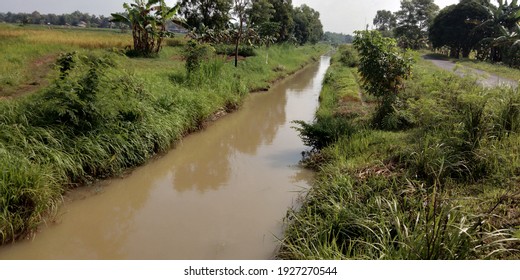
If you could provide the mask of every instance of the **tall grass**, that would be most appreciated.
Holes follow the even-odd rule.
[[[341,62],[339,53],[328,73],[323,89],[316,123],[302,127],[304,139],[312,135],[314,140],[306,142],[321,151],[309,158],[306,163],[318,170],[318,178],[312,189],[306,194],[302,207],[297,211],[288,211],[287,228],[278,257],[285,259],[499,259],[520,257],[520,241],[516,235],[520,226],[520,219],[514,215],[519,211],[518,199],[520,171],[518,99],[520,91],[506,88],[483,89],[471,78],[461,79],[421,61],[414,71],[413,79],[407,82],[405,91],[400,93],[403,102],[400,106],[401,113],[411,125],[408,129],[394,132],[376,130],[370,127],[368,118],[362,114],[342,114],[343,107],[358,108],[358,112],[374,109],[354,98],[344,98],[354,85],[355,78]],[[326,133],[311,134],[317,128],[327,128],[330,117],[349,124],[352,129],[330,141]],[[327,145],[316,144],[326,140]]]
[[[155,154],[169,149],[173,143],[189,132],[199,129],[212,114],[220,110],[230,110],[236,108],[251,90],[258,86],[267,87],[269,83],[281,77],[282,73],[274,73],[263,61],[252,58],[241,62],[240,69],[235,69],[231,63],[221,59],[210,60],[202,63],[199,75],[188,77],[184,69],[184,62],[179,60],[180,48],[166,47],[159,57],[148,59],[137,58],[131,59],[109,51],[90,51],[74,48],[75,52],[67,55],[61,62],[72,62],[68,67],[55,67],[51,84],[35,94],[9,100],[0,100],[0,243],[10,242],[34,230],[45,216],[54,211],[59,204],[61,195],[65,189],[77,186],[93,180],[119,174],[128,168],[143,164]],[[271,52],[285,54],[272,59],[273,63],[284,65],[291,72],[316,59],[326,48],[322,46],[297,48],[271,47]],[[13,56],[17,51],[10,49]],[[37,50],[43,46],[33,46]]]

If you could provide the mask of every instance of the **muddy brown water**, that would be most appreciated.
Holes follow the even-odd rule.
[[[49,222],[30,240],[26,240],[0,248],[0,259],[226,259],[272,259],[279,244],[278,240],[282,235],[283,220],[288,209],[296,204],[300,193],[309,187],[314,174],[297,166],[302,151],[306,150],[293,127],[292,120],[312,120],[317,106],[323,78],[330,62],[330,57],[322,57],[320,62],[308,67],[273,87],[269,92],[252,94],[239,111],[226,116],[212,124],[205,130],[188,136],[167,154],[134,171],[126,178],[109,180],[76,190],[66,196],[66,200],[55,221]]]

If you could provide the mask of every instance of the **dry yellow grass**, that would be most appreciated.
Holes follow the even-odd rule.
[[[0,27],[0,38],[4,39],[14,38],[18,38],[28,43],[36,44],[66,45],[89,49],[108,48],[119,48],[129,46],[132,42],[131,36],[127,34],[108,31],[92,31],[73,28],[69,29],[48,29],[40,28],[36,29],[8,27],[9,28]]]

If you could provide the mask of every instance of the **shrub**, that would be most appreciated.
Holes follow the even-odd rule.
[[[339,48],[340,56],[339,61],[344,65],[348,67],[357,67],[359,64],[359,56],[357,52],[352,46],[348,45],[341,45]]]
[[[93,56],[80,58],[75,55],[68,54],[59,58],[57,63],[60,65],[61,79],[56,81],[49,89],[44,92],[43,97],[46,101],[45,106],[33,109],[40,112],[41,116],[33,120],[40,125],[64,125],[69,127],[80,133],[93,129],[104,120],[96,103],[98,93],[103,90],[101,78],[102,79],[105,71],[113,65],[113,61],[107,57],[101,57]],[[77,64],[81,64],[73,73],[73,66]]]
[[[361,75],[362,84],[365,90],[370,94],[378,98],[378,108],[373,120],[375,126],[381,128],[385,129],[386,119],[388,115],[395,113],[396,109],[394,106],[397,100],[399,91],[402,89],[404,80],[410,76],[412,62],[412,58],[404,58],[399,51],[395,40],[391,38],[385,38],[377,31],[362,31],[356,33],[357,36],[354,42],[355,48],[359,51],[360,57],[359,71]]]
[[[184,50],[183,56],[186,61],[186,70],[189,76],[200,69],[202,61],[208,60],[214,56],[215,52],[214,48],[207,44],[200,44],[193,40],[188,42]]]
[[[317,122],[310,124],[303,121],[293,121],[301,127],[296,127],[296,129],[299,133],[305,145],[313,148],[319,150],[337,141],[341,137],[347,137],[353,134],[355,130],[353,125],[349,121],[347,118],[329,116],[320,118]]]
[[[234,56],[235,54],[235,46],[231,45],[221,44],[215,46],[216,53],[220,55]],[[240,45],[238,51],[238,55],[244,57],[249,57],[257,55],[253,46],[244,45]]]
[[[60,76],[63,80],[68,74],[68,72],[72,70],[76,63],[78,58],[76,52],[71,52],[67,53],[61,53],[56,62],[57,67],[58,66],[60,72]]]

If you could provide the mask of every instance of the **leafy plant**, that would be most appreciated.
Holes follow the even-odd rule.
[[[60,65],[61,79],[56,81],[48,90],[44,92],[43,97],[48,103],[33,110],[41,113],[41,118],[37,118],[35,122],[41,125],[52,125],[57,124],[67,126],[80,133],[90,130],[96,127],[102,120],[100,109],[97,105],[98,95],[102,88],[102,79],[106,70],[113,66],[113,62],[110,58],[93,56],[85,57],[79,57],[75,55],[67,55],[58,59]],[[77,65],[76,69],[70,67],[72,65]],[[71,72],[72,68],[77,71]],[[68,70],[64,71],[68,66]]]
[[[356,50],[354,49],[349,45],[341,45],[338,50],[341,54],[341,55],[339,59],[341,63],[348,67],[357,67],[359,64],[359,56]]]
[[[357,38],[354,41],[354,47],[358,50],[360,57],[359,71],[361,75],[362,86],[368,93],[378,98],[378,107],[374,117],[374,126],[382,128],[388,128],[384,123],[389,123],[386,119],[396,112],[395,105],[397,101],[399,91],[403,88],[404,82],[411,74],[412,58],[407,58],[399,51],[395,40],[391,38],[385,38],[377,31],[356,31]]]
[[[185,47],[183,55],[186,61],[185,67],[187,72],[188,76],[189,77],[200,69],[202,62],[210,59],[215,54],[215,49],[209,45],[205,44],[200,44],[193,40],[190,40]]]
[[[67,76],[69,71],[72,70],[76,63],[77,57],[77,53],[75,52],[70,52],[68,53],[62,53],[57,60],[56,63],[59,68],[60,74],[61,79],[63,79]]]
[[[303,121],[293,121],[301,127],[296,127],[296,129],[299,133],[305,145],[313,148],[319,150],[335,142],[341,137],[347,137],[353,134],[354,130],[354,126],[350,124],[349,120],[345,118],[338,118],[330,116],[320,118],[317,122],[310,124]]]

